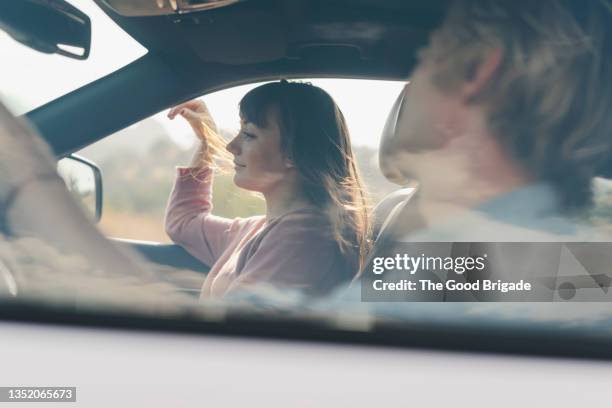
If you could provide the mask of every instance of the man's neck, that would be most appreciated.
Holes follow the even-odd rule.
[[[462,211],[468,211],[486,202],[523,186],[531,182],[530,178],[510,157],[496,141],[492,136],[484,134],[471,134],[451,141],[443,151],[436,152],[434,160],[437,167],[436,171],[429,171],[421,177],[420,202],[423,214],[427,220],[438,220],[447,216],[456,215]]]

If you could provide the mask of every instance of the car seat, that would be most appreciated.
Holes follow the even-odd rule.
[[[408,234],[425,226],[424,220],[419,211],[418,204],[418,186],[413,180],[405,176],[401,169],[401,151],[402,133],[402,111],[404,107],[404,93],[403,89],[393,105],[384,127],[379,148],[379,166],[384,176],[390,181],[401,186],[398,190],[391,193],[378,203],[372,214],[374,245],[363,268],[356,278],[362,281],[362,298],[368,298],[368,290],[363,291],[365,287],[371,286],[369,280],[377,278],[368,272],[371,268],[374,257],[384,257],[399,250],[396,245],[404,235]],[[443,300],[433,295],[431,300],[438,301]],[[417,243],[413,250],[420,251]],[[449,252],[451,247],[442,249]],[[393,300],[409,300],[396,298]]]
[[[411,180],[403,176],[393,155],[400,136],[397,134],[399,129],[398,122],[403,108],[404,98],[404,89],[394,103],[383,129],[379,150],[379,166],[385,177],[390,181],[402,187],[391,193],[381,200],[373,210],[372,219],[372,234],[376,243],[383,234],[390,232],[389,227],[394,225],[394,221],[404,209],[409,201],[411,201],[417,192],[416,184]]]

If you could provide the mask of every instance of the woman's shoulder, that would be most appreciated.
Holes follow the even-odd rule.
[[[300,231],[323,235],[328,234],[331,228],[331,224],[327,215],[321,210],[314,208],[303,208],[289,212],[281,216],[268,221],[268,225],[278,230]]]
[[[314,209],[305,208],[303,209],[295,210],[274,218],[265,220],[265,224],[263,224],[257,238],[257,246],[262,245],[266,247],[272,246],[278,249],[282,247],[287,248],[309,247],[310,248],[316,247],[322,250],[326,247],[333,247],[334,240],[330,223],[325,214],[321,211]]]

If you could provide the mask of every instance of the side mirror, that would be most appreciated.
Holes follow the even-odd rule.
[[[103,193],[102,182],[102,174],[100,168],[94,163],[76,155],[70,155],[58,161],[57,167],[57,171],[64,181],[68,189],[72,194],[76,201],[80,203],[96,222],[100,221],[102,214]]]
[[[1,0],[0,5],[0,29],[5,31],[16,40],[40,52],[51,54],[55,53],[75,59],[85,59],[89,56],[91,40],[91,21],[87,15],[64,0]]]

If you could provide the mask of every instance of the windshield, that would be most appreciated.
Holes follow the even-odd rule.
[[[147,53],[146,49],[126,33],[103,12],[92,0],[70,0],[69,2],[90,16],[92,26],[91,53],[87,60],[74,60],[55,54],[50,55],[35,51],[16,41],[0,29],[0,48],[2,52],[2,65],[0,77],[0,100],[7,104],[16,115],[20,115],[40,106],[115,71]]]

